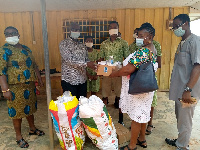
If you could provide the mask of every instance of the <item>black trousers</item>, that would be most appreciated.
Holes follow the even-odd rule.
[[[69,83],[63,80],[62,79],[61,84],[63,90],[63,94],[65,91],[70,91],[72,95],[72,96],[76,96],[79,101],[80,96],[84,96],[85,98],[87,95],[87,82],[86,82],[82,84],[76,85],[72,85]]]

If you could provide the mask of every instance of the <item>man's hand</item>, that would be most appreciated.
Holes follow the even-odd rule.
[[[192,103],[191,93],[188,91],[184,91],[182,97],[182,101],[185,103]]]
[[[88,75],[88,78],[90,81],[93,80],[93,76],[92,75]]]
[[[12,101],[12,95],[10,91],[6,92],[3,93],[4,98],[5,98],[10,101]]]
[[[98,78],[97,74],[96,76],[95,74],[93,77],[93,80],[97,80]]]
[[[94,61],[89,62],[87,63],[87,67],[92,68],[90,69],[96,70],[97,68],[97,66]]]

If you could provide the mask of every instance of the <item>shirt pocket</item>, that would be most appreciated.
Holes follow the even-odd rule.
[[[177,55],[177,63],[181,66],[185,66],[187,61],[186,58],[187,52],[179,52]]]

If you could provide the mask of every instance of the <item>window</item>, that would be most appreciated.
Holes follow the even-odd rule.
[[[108,27],[110,22],[116,19],[112,18],[107,18],[105,19],[80,19],[68,20],[68,19],[63,21],[63,29],[64,39],[68,37],[69,35],[69,30],[70,24],[71,22],[75,22],[79,24],[80,26],[80,30],[81,34],[79,38],[80,41],[84,43],[84,37],[87,36],[92,36],[94,40],[93,42],[94,44],[94,48],[96,49],[100,49],[100,47],[101,43],[109,37],[109,33],[108,31],[109,27]]]

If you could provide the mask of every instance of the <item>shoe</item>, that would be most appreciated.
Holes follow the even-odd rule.
[[[23,138],[21,139],[16,141],[18,146],[21,148],[28,148],[29,146],[29,145]]]
[[[125,150],[123,149],[128,148],[128,150],[137,150],[137,147],[133,148],[135,149],[130,149],[128,145],[121,147],[120,150]]]
[[[135,145],[138,145],[142,147],[143,148],[147,148],[147,145],[143,145],[144,142],[145,144],[146,140],[142,141],[139,141],[139,139],[137,139],[137,144]]]
[[[34,130],[30,130],[29,135],[36,135],[41,136],[46,134],[42,131],[38,129]]]
[[[168,145],[175,146],[176,148],[176,143],[177,139],[172,139],[166,138],[165,141]]]
[[[153,129],[154,128],[156,128],[152,125],[147,125],[147,129],[149,127],[151,127],[151,130],[146,129],[146,133],[144,134],[149,135],[152,133]]]
[[[108,102],[108,97],[103,97],[102,100],[105,105],[106,105],[110,102]]]
[[[120,97],[116,97],[115,100],[115,101],[114,105],[117,110],[119,107],[119,101]]]
[[[186,148],[182,148],[177,146],[177,149],[175,150],[181,150],[185,149],[189,150],[189,144]]]
[[[120,121],[119,121],[117,122],[119,123],[124,126],[126,125],[122,122]]]

